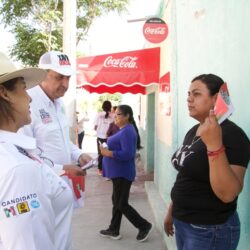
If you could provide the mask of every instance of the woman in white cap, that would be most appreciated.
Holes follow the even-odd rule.
[[[72,249],[71,242],[71,223],[73,203],[72,191],[64,181],[54,173],[49,166],[43,163],[41,159],[30,155],[28,152],[36,147],[35,139],[16,133],[19,128],[31,122],[29,107],[31,101],[30,97],[25,90],[39,83],[45,78],[46,74],[44,70],[36,68],[30,68],[18,70],[14,66],[5,55],[0,52],[0,157],[1,166],[0,177],[0,249],[9,250],[68,250]]]

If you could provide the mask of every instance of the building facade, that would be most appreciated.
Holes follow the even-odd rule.
[[[238,124],[250,136],[250,121],[248,108],[250,104],[250,90],[249,86],[250,72],[249,68],[250,62],[250,35],[249,31],[250,17],[250,1],[244,0],[219,0],[215,1],[205,0],[163,0],[159,8],[158,16],[166,22],[169,30],[168,37],[162,42],[158,44],[147,43],[146,47],[161,46],[161,64],[160,75],[163,76],[170,71],[170,82],[165,89],[160,85],[147,88],[147,95],[141,97],[140,124],[140,130],[144,147],[141,153],[145,164],[145,171],[154,173],[154,181],[146,183],[146,188],[155,216],[158,228],[161,232],[169,249],[176,249],[174,240],[165,236],[163,228],[164,219],[170,199],[170,192],[176,177],[176,172],[172,166],[170,160],[173,153],[181,143],[187,130],[196,122],[189,117],[186,103],[188,87],[192,79],[199,74],[208,73],[216,74],[227,82],[232,101],[235,107],[235,111],[230,119]],[[249,248],[250,234],[250,212],[248,208],[250,204],[249,190],[250,186],[250,174],[248,169],[245,177],[244,188],[238,199],[238,210],[241,221],[241,236],[238,249],[244,250]]]

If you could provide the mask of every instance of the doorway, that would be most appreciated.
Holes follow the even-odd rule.
[[[154,167],[155,149],[155,93],[150,93],[152,94],[148,94],[147,109],[147,125],[148,123],[147,130],[147,150],[146,163],[147,161],[146,167],[146,171],[148,172],[152,172],[154,171]]]

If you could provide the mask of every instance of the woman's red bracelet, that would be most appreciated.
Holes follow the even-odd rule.
[[[218,150],[214,151],[207,151],[207,153],[208,157],[215,156],[216,156],[225,151],[225,148],[223,144]]]

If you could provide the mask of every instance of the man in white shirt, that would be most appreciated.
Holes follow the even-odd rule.
[[[71,67],[68,56],[58,51],[51,51],[42,55],[39,61],[39,68],[47,70],[47,75],[44,81],[43,81],[37,86],[28,90],[28,92],[32,99],[31,105],[30,103],[32,123],[26,126],[22,130],[25,134],[36,138],[37,142],[37,147],[41,149],[43,153],[43,155],[53,161],[54,165],[53,169],[59,174],[63,170],[72,175],[83,175],[84,173],[78,166],[78,164],[83,165],[91,159],[90,155],[85,154],[75,145],[70,141],[68,124],[63,103],[61,99],[68,89],[70,76],[75,73],[74,72]]]

